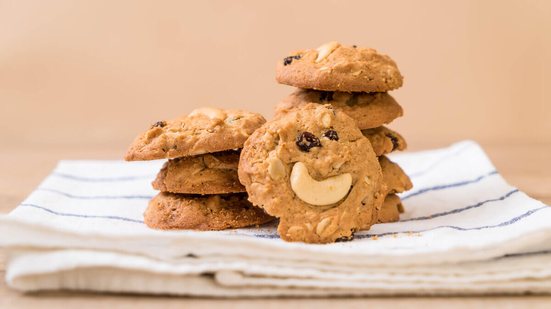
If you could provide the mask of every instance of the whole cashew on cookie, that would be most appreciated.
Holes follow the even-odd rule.
[[[293,190],[299,198],[307,203],[318,206],[330,205],[339,201],[347,195],[350,189],[352,182],[352,177],[350,173],[347,173],[335,176],[319,181],[317,181],[311,177],[305,164],[301,162],[294,163],[290,177],[291,186]]]

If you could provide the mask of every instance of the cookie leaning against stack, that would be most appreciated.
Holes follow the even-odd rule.
[[[297,51],[277,63],[276,80],[280,83],[290,85],[299,88],[276,106],[276,119],[295,110],[303,108],[309,104],[331,104],[335,110],[343,112],[354,119],[357,126],[370,141],[382,168],[387,189],[385,202],[377,207],[382,208],[377,222],[388,222],[397,221],[403,208],[397,194],[410,189],[412,185],[410,180],[400,167],[389,160],[384,155],[396,150],[404,150],[407,145],[402,136],[384,126],[403,114],[403,109],[388,92],[402,86],[403,80],[395,62],[389,57],[379,53],[375,49],[341,45],[336,42],[331,42],[314,49]],[[371,225],[370,214],[366,214],[364,230]],[[398,182],[402,185],[395,186]]]
[[[153,183],[153,187],[161,192],[151,200],[144,216],[145,222],[149,227],[161,229],[182,229],[217,230],[262,224],[274,219],[261,210],[249,203],[245,189],[238,181],[237,170],[240,149],[248,137],[266,121],[260,114],[236,110],[225,110],[210,108],[196,109],[188,115],[171,121],[160,121],[151,126],[149,130],[136,138],[127,153],[125,159],[130,161],[141,160],[169,159],[164,165]]]
[[[310,104],[268,122],[254,132],[244,145],[239,164],[239,180],[245,185],[251,202],[262,208],[269,214],[280,218],[278,231],[282,239],[289,241],[300,241],[310,243],[326,243],[352,239],[355,232],[377,222],[377,209],[383,202],[386,191],[383,181],[383,172],[371,145],[349,116],[329,105]]]

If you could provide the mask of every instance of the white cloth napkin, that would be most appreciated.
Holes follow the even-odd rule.
[[[357,233],[354,241],[323,245],[287,243],[279,239],[274,224],[256,228],[211,232],[151,230],[144,225],[142,214],[154,193],[150,184],[163,162],[81,161],[63,161],[26,200],[8,215],[0,217],[0,243],[8,253],[6,279],[9,286],[22,291],[62,289],[232,297],[257,296],[399,295],[522,293],[551,293],[551,208],[533,199],[506,183],[476,143],[465,141],[444,149],[391,155],[391,159],[399,163],[412,179],[415,188],[401,195],[406,210],[400,222],[374,225],[369,231]]]

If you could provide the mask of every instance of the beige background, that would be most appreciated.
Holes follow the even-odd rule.
[[[331,40],[377,48],[395,58],[405,78],[405,86],[393,93],[405,109],[406,115],[391,125],[408,138],[413,148],[470,138],[485,143],[551,143],[551,1],[197,1],[0,1],[0,139],[16,147],[41,146],[45,148],[80,144],[109,146],[122,151],[137,133],[158,119],[174,117],[202,105],[245,108],[271,115],[273,104],[292,91],[291,87],[276,84],[274,80],[274,64],[294,49],[314,47]]]

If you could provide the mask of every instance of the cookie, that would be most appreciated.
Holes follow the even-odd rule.
[[[213,108],[203,108],[192,111],[189,115],[170,121],[159,121],[154,124],[144,133],[136,138],[124,158],[129,161],[142,160],[168,159],[177,157],[197,155],[201,154],[241,148],[246,139],[259,127],[266,121],[260,114],[237,110],[225,110]]]
[[[385,199],[383,205],[381,209],[378,213],[378,223],[386,223],[395,222],[399,221],[399,216],[402,211],[403,213],[403,207],[400,198],[394,194],[389,194]]]
[[[387,191],[389,194],[400,193],[408,190],[412,188],[412,184],[410,179],[405,173],[399,165],[395,163],[390,160],[385,156],[380,156],[379,160],[382,170],[383,176],[383,180],[387,187]]]
[[[361,133],[351,118],[344,113],[334,109],[331,105],[309,104],[282,117],[268,122],[252,134],[242,149],[238,172],[241,183],[245,185],[251,202],[264,209],[267,213],[280,219],[278,229],[281,238],[287,241],[300,241],[310,243],[329,243],[338,240],[350,239],[363,223],[359,217],[360,213],[373,214],[373,220],[365,225],[376,222],[376,212],[383,202],[382,174],[380,166],[369,142]]]
[[[226,151],[215,153],[172,159],[165,163],[163,167],[152,184],[154,189],[164,192],[192,194],[225,194],[230,193],[245,192],[244,186],[239,182],[237,171],[240,151]]]
[[[150,201],[149,205],[144,214],[144,220],[147,226],[156,229],[182,229],[205,230],[219,230],[244,227],[263,224],[274,219],[265,213],[262,209],[255,207],[248,202],[246,194],[215,195],[203,196],[193,196],[168,193],[160,193]]]
[[[392,152],[396,150],[404,150],[407,148],[407,144],[404,138],[398,133],[384,126],[383,126],[371,129],[362,130],[363,135],[367,137],[371,143],[375,152],[377,156],[381,156],[388,153]]]
[[[378,127],[388,123],[403,115],[403,108],[396,102],[392,96],[387,93],[358,93],[336,92],[330,92],[302,89],[298,89],[280,102],[276,107],[276,117],[283,115],[294,109],[302,107],[309,103],[330,104],[336,109],[345,113],[356,121],[357,126],[361,129],[366,129]]]
[[[329,42],[315,49],[296,51],[279,61],[276,68],[276,79],[279,83],[301,88],[329,91],[358,92],[385,92],[402,87],[403,78],[399,71],[395,62],[389,57],[379,53],[375,49],[352,46],[344,46],[337,42]]]
[[[384,156],[379,157],[379,162],[382,169],[384,186],[383,189],[385,200],[382,208],[374,212],[365,212],[360,214],[360,218],[365,224],[360,228],[365,231],[371,227],[373,220],[376,220],[380,223],[397,221],[397,219],[404,210],[400,200],[395,194],[406,191],[412,188],[412,184],[410,179],[400,167],[399,165],[393,162]]]

